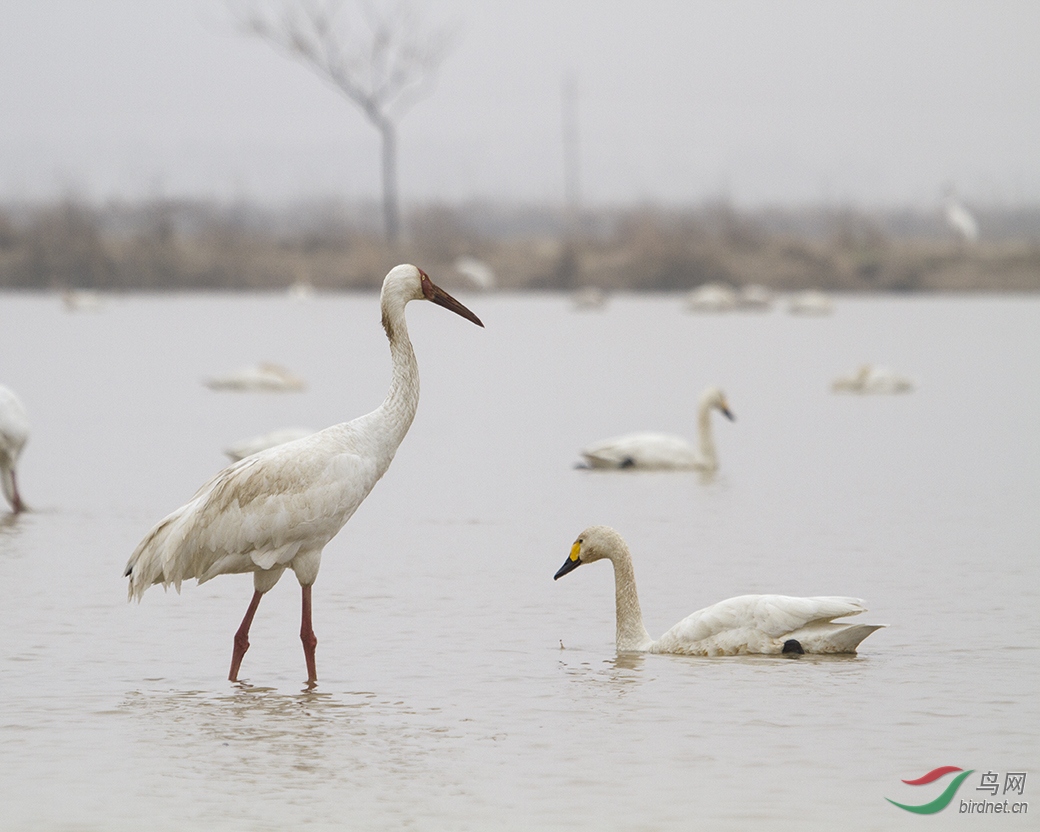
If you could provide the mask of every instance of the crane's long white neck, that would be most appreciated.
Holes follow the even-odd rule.
[[[618,651],[645,651],[654,643],[644,626],[636,585],[633,565],[627,545],[619,539],[619,544],[609,556],[614,568],[616,605],[616,644]]]
[[[388,393],[378,410],[382,415],[387,440],[394,451],[403,440],[414,418],[418,405],[420,389],[418,367],[408,332],[404,313],[406,301],[394,296],[382,297],[382,323],[389,339],[392,365],[391,381]]]
[[[710,400],[706,398],[700,401],[698,412],[698,431],[700,455],[706,466],[713,469],[717,467],[717,459],[711,423],[711,411],[712,405]]]

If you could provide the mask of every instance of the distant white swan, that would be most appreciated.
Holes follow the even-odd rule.
[[[788,313],[796,315],[830,315],[833,311],[833,302],[827,294],[818,290],[807,290],[791,295],[788,306]]]
[[[17,486],[17,463],[29,436],[29,423],[25,409],[18,397],[7,387],[0,385],[0,488],[15,514],[21,513],[25,508]]]
[[[692,290],[687,294],[685,302],[687,310],[693,312],[722,312],[734,309],[737,304],[737,294],[730,286],[720,283],[706,283]]]
[[[773,301],[773,294],[767,287],[757,284],[750,284],[741,287],[737,294],[736,302],[739,309],[750,311],[767,311],[771,308]]]
[[[854,375],[837,377],[832,383],[832,391],[837,392],[849,392],[861,394],[893,394],[909,392],[915,390],[915,384],[912,379],[896,374],[890,369],[869,364],[863,364]]]
[[[313,299],[315,295],[315,290],[312,284],[306,278],[302,278],[297,280],[289,287],[288,292],[289,297],[295,301],[307,301]]]
[[[280,365],[269,363],[262,363],[252,367],[247,367],[229,375],[207,379],[204,384],[212,390],[221,390],[267,392],[288,392],[301,391],[306,388],[305,382]]]
[[[607,526],[592,526],[583,531],[573,545],[569,556],[553,578],[558,579],[583,564],[605,558],[613,563],[615,578],[616,614],[616,647],[619,652],[642,652],[713,656],[795,653],[822,654],[853,654],[862,640],[884,625],[848,624],[833,619],[865,612],[862,600],[848,597],[795,597],[779,595],[747,595],[731,598],[695,612],[679,622],[656,641],[650,637],[643,623],[630,552],[620,534]]]
[[[607,305],[608,295],[601,287],[590,284],[577,289],[572,296],[573,303],[576,310],[598,310],[602,309]]]
[[[242,440],[227,448],[224,453],[233,461],[237,461],[272,447],[311,435],[315,431],[311,429],[297,428],[283,428],[261,435]]]
[[[718,410],[732,422],[735,418],[729,409],[725,394],[718,387],[709,387],[702,393],[698,408],[699,449],[693,447],[685,438],[659,433],[635,433],[604,440],[580,450],[589,468],[692,469],[715,471],[719,466],[713,438],[710,415],[713,409]]]
[[[69,312],[99,312],[102,307],[101,297],[96,291],[84,289],[67,289],[62,294],[62,300],[65,310]]]

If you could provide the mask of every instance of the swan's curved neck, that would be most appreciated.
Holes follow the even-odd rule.
[[[713,468],[717,466],[717,459],[711,424],[711,406],[709,402],[704,402],[699,405],[698,416],[698,429],[700,452],[701,458],[708,466]]]
[[[645,628],[639,603],[633,567],[629,551],[626,546],[617,551],[611,558],[615,576],[616,614],[616,644],[618,651],[643,651],[648,650],[653,641]]]
[[[415,416],[419,398],[419,377],[417,361],[408,333],[404,312],[405,304],[391,300],[383,299],[382,322],[389,340],[392,366],[391,383],[387,394],[379,409],[383,414],[391,445],[395,449],[403,440]]]

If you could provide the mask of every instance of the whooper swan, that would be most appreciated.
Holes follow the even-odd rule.
[[[725,600],[693,613],[674,626],[656,641],[649,636],[643,622],[629,549],[619,533],[607,526],[591,526],[581,533],[573,545],[569,556],[553,579],[558,579],[585,563],[603,559],[609,559],[614,566],[616,605],[616,645],[619,652],[672,653],[705,656],[725,656],[747,654],[807,653],[813,654],[836,653],[853,654],[861,641],[883,625],[869,625],[834,622],[836,618],[865,612],[862,600],[846,597],[794,597],[779,595],[744,595]]]
[[[722,389],[710,387],[702,393],[698,407],[698,430],[699,448],[695,448],[685,438],[659,433],[635,433],[608,439],[586,447],[580,452],[585,459],[585,467],[595,468],[690,469],[713,472],[719,467],[712,431],[710,416],[712,410],[718,410],[731,421],[735,420]]]

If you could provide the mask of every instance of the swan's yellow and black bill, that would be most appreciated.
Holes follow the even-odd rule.
[[[728,407],[728,403],[724,400],[719,408],[722,413],[725,417],[731,421],[735,421],[735,417]]]
[[[482,327],[482,322],[473,312],[446,292],[434,284],[425,273],[420,270],[423,293],[426,299],[451,311]]]
[[[572,547],[568,558],[554,576],[554,580],[558,579],[562,576],[572,571],[582,564],[579,556],[581,543],[577,542]]]

